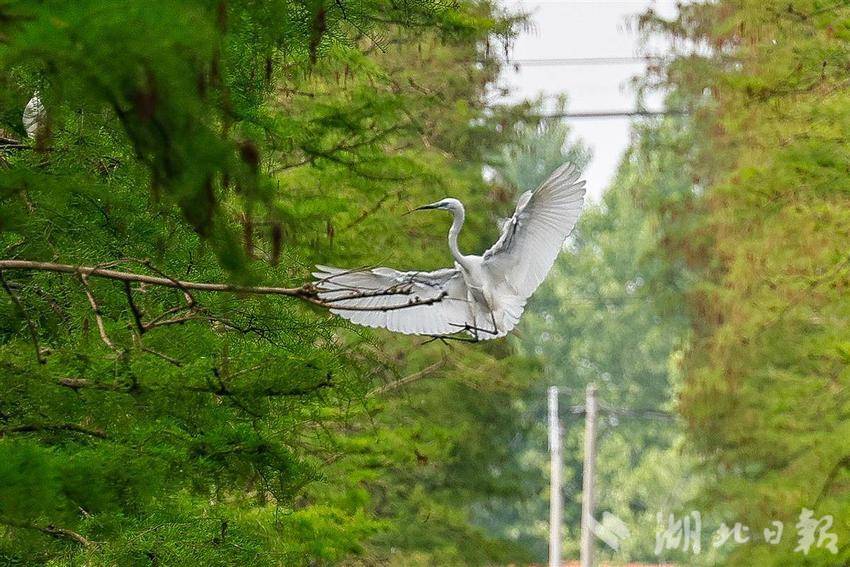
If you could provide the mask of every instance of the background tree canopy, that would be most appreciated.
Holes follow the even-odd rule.
[[[694,188],[686,195],[655,195],[646,204],[665,213],[659,257],[688,271],[690,280],[682,297],[692,320],[692,335],[682,363],[684,379],[679,402],[693,445],[703,457],[711,480],[700,499],[704,509],[729,524],[739,520],[757,533],[749,545],[731,546],[729,564],[776,565],[836,565],[846,563],[850,554],[847,425],[847,279],[848,223],[847,130],[850,114],[846,86],[846,58],[850,12],[846,4],[814,0],[801,2],[721,2],[686,5],[673,22],[646,15],[643,29],[668,34],[689,52],[673,59],[655,79],[673,89],[674,102],[691,112],[694,137],[687,158]],[[812,510],[816,520],[830,514],[834,520],[828,531],[837,537],[836,553],[819,544],[803,555],[796,528],[804,509]],[[784,522],[785,534],[779,546],[766,543],[761,531],[774,520]]]

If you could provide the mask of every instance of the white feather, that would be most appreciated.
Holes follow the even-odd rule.
[[[33,139],[37,137],[38,132],[44,125],[46,117],[46,113],[38,92],[36,91],[28,102],[23,111],[22,120],[25,130],[29,138]]]

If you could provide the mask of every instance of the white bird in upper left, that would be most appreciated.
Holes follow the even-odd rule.
[[[456,199],[448,198],[413,210],[437,209],[450,211],[454,216],[448,237],[449,248],[455,261],[454,267],[428,272],[412,271],[402,272],[386,267],[350,270],[318,265],[316,288],[320,298],[336,305],[330,311],[359,325],[384,328],[400,333],[439,336],[465,332],[475,340],[503,337],[517,325],[529,298],[547,276],[566,239],[575,226],[583,206],[586,182],[579,180],[580,172],[570,163],[559,168],[534,191],[527,191],[520,196],[514,215],[503,224],[500,239],[482,255],[463,255],[458,248],[458,237],[465,218],[464,205]]]
[[[30,139],[35,139],[39,131],[44,125],[46,118],[46,113],[40,98],[38,91],[35,91],[32,97],[25,106],[22,117],[23,126],[27,134]]]

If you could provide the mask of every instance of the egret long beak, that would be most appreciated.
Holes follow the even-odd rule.
[[[402,216],[405,216],[412,213],[412,212],[424,210],[434,209],[438,208],[437,204],[433,203],[415,208],[403,214]]]

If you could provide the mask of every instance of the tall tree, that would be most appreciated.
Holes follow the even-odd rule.
[[[481,155],[495,147],[512,112],[483,113],[483,93],[498,71],[488,44],[509,38],[514,23],[486,4],[309,2],[163,1],[12,3],[0,5],[0,103],[4,145],[0,183],[0,242],[4,258],[100,269],[71,271],[19,270],[7,263],[1,273],[5,297],[0,312],[0,561],[104,565],[326,564],[363,551],[363,542],[383,526],[355,490],[321,497],[334,480],[338,459],[355,453],[345,434],[374,411],[364,401],[377,380],[395,376],[404,356],[341,329],[337,321],[293,303],[288,297],[247,294],[244,285],[300,286],[315,260],[344,259],[352,266],[374,261],[389,248],[412,262],[441,263],[432,246],[411,245],[409,237],[425,238],[422,221],[404,225],[396,213],[445,191],[483,203],[488,194],[480,175]],[[46,112],[33,142],[27,143],[19,115],[35,90]],[[177,281],[222,282],[239,288],[224,292],[191,288]],[[467,240],[487,237],[487,218],[472,223]],[[439,451],[446,447],[424,417],[416,415]],[[482,356],[482,367],[501,365],[496,347]],[[101,270],[134,275],[116,279]]]
[[[745,545],[728,544],[731,565],[838,565],[850,559],[847,424],[847,322],[848,178],[847,171],[848,103],[845,67],[849,10],[846,4],[812,0],[800,2],[714,2],[683,5],[677,18],[666,21],[651,13],[644,18],[644,30],[668,34],[680,45],[695,49],[670,60],[658,78],[676,92],[695,119],[695,145],[687,154],[694,177],[692,192],[653,204],[665,214],[663,241],[672,260],[686,264],[693,275],[685,297],[692,316],[692,339],[683,363],[684,385],[680,405],[690,427],[690,440],[705,457],[717,479],[703,497],[707,510],[728,524],[742,522],[753,536]],[[784,524],[781,542],[767,542],[763,528],[777,529],[773,522]]]

